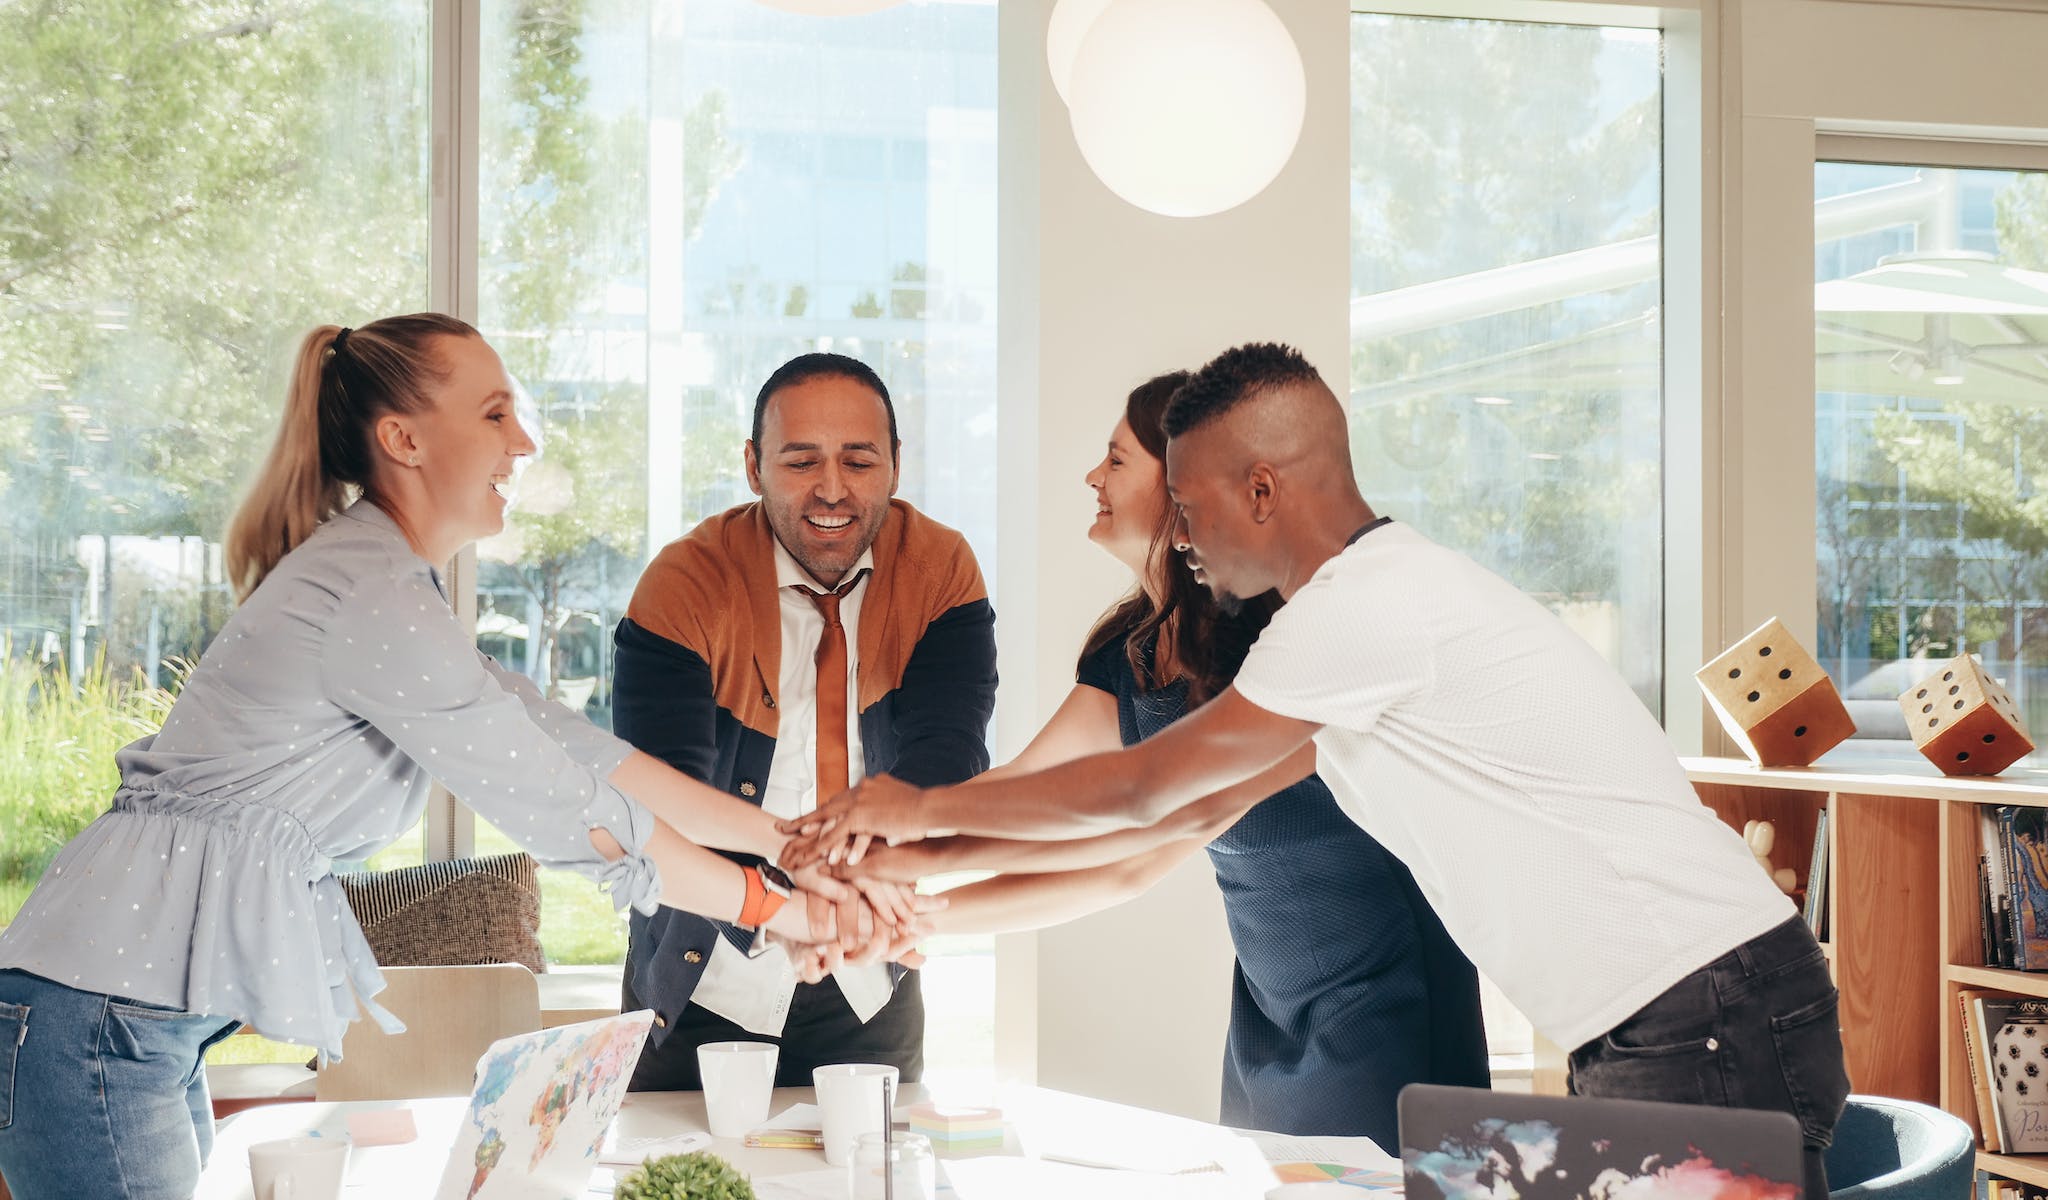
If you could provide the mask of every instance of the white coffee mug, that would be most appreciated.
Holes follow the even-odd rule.
[[[851,1159],[856,1141],[862,1132],[882,1132],[884,1127],[883,1084],[887,1079],[893,1092],[898,1079],[898,1069],[891,1065],[854,1063],[823,1066],[814,1069],[813,1076],[822,1125],[823,1150],[828,1164],[842,1167]]]
[[[780,1047],[769,1043],[742,1041],[704,1043],[697,1050],[709,1130],[714,1137],[738,1138],[762,1124],[768,1117]]]
[[[347,1139],[298,1136],[254,1144],[249,1147],[248,1153],[255,1200],[341,1200],[351,1143]]]

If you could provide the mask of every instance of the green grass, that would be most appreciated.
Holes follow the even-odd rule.
[[[66,842],[105,810],[119,780],[114,753],[129,742],[158,730],[171,705],[173,691],[148,687],[138,672],[126,679],[115,677],[100,656],[69,680],[60,665],[42,667],[0,645],[0,926],[10,922],[51,860]]]

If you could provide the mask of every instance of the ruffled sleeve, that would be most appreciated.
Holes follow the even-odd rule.
[[[659,874],[644,850],[655,820],[646,809],[609,784],[604,777],[625,757],[624,744],[586,725],[592,737],[572,728],[582,720],[537,695],[522,696],[472,647],[421,563],[394,563],[390,570],[366,573],[334,613],[322,644],[322,686],[329,700],[365,720],[421,767],[547,867],[574,869],[608,887],[616,904],[652,913],[660,892]],[[604,860],[587,839],[593,827],[606,829],[627,851],[616,863]]]

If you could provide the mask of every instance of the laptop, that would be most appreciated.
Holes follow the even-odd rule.
[[[1636,1100],[1532,1095],[1412,1083],[1399,1094],[1399,1119],[1405,1200],[1457,1200],[1517,1196],[1524,1200],[1601,1196],[1711,1200],[1721,1197],[1749,1200],[1800,1200],[1804,1144],[1799,1123],[1789,1114]]]
[[[586,1193],[605,1133],[618,1111],[655,1014],[644,1010],[498,1040],[480,1058],[472,1094],[459,1125],[435,1200],[568,1200]]]

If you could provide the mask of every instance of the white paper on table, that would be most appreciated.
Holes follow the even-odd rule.
[[[810,1132],[822,1132],[822,1117],[820,1107],[814,1103],[796,1103],[755,1127],[752,1132],[775,1131]],[[904,1106],[898,1106],[893,1113],[893,1123],[899,1126],[906,1125],[908,1118],[908,1109]]]
[[[1251,1140],[1268,1163],[1308,1162],[1333,1164],[1367,1170],[1384,1170],[1398,1173],[1401,1169],[1401,1159],[1387,1153],[1370,1137],[1323,1136],[1319,1137],[1296,1136],[1248,1130],[1245,1136]]]
[[[704,1132],[689,1132],[668,1136],[644,1137],[619,1139],[614,1128],[607,1136],[597,1160],[601,1165],[635,1167],[651,1158],[685,1154],[710,1147],[712,1143],[711,1135]]]
[[[1042,1160],[991,1156],[948,1161],[944,1164],[958,1200],[1046,1200],[1047,1196],[1068,1200],[1259,1200],[1267,1188],[1219,1173],[1164,1175],[1092,1168]]]
[[[768,1119],[755,1128],[757,1132],[767,1130],[822,1132],[821,1109],[814,1103],[797,1103]]]
[[[1234,1174],[1247,1184],[1264,1180],[1269,1188],[1274,1177],[1251,1141],[1217,1125],[1042,1088],[1018,1088],[1005,1091],[1002,1105],[1027,1156],[1083,1166],[1165,1175],[1199,1172]]]

